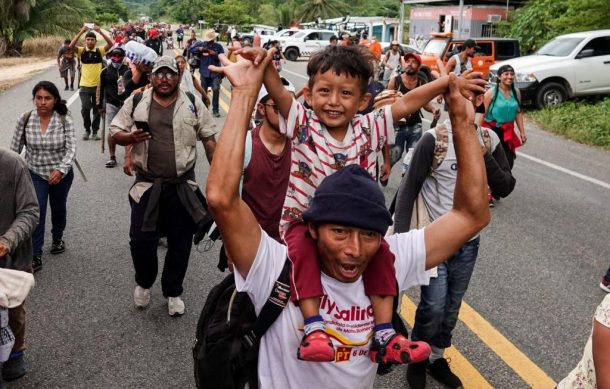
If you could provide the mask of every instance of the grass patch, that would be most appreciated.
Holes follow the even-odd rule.
[[[544,129],[561,135],[580,143],[602,147],[610,150],[610,98],[607,97],[602,100],[594,101],[587,100],[571,101],[564,103],[558,107],[528,112],[528,115],[532,118]]]
[[[36,56],[40,56],[44,57],[49,56],[56,56],[61,45],[62,45],[65,38],[58,36],[47,36],[45,37],[40,37],[28,39],[23,42],[22,51],[24,55]]]

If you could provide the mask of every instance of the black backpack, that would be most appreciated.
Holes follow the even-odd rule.
[[[194,363],[194,376],[197,388],[224,389],[243,389],[247,384],[250,389],[258,389],[258,356],[260,339],[282,312],[289,300],[290,293],[289,282],[289,263],[287,259],[281,273],[276,282],[268,299],[257,318],[254,307],[246,292],[236,292],[234,275],[230,274],[210,291],[197,324],[195,345],[192,350]]]

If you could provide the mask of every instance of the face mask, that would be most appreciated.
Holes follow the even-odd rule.
[[[114,58],[111,63],[114,68],[119,68],[121,66],[122,62],[122,60],[121,60],[117,62],[114,61]]]

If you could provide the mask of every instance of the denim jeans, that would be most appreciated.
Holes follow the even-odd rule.
[[[145,191],[138,204],[129,196],[131,209],[130,244],[131,253],[135,271],[135,282],[143,288],[148,289],[154,284],[158,271],[158,265],[157,246],[160,236],[167,236],[168,247],[161,277],[162,290],[164,297],[176,297],[181,295],[183,291],[183,283],[188,265],[195,225],[191,217],[182,204],[178,196],[175,186],[168,185],[162,192],[159,201],[159,211],[157,231],[143,232],[142,227],[145,212],[152,190]]]
[[[220,87],[222,79],[219,77],[215,77],[211,78],[207,77],[201,77],[201,84],[203,89],[207,92],[207,88],[211,86],[213,95],[212,98],[212,110],[215,114],[219,112],[219,99]]]
[[[478,253],[480,237],[465,244],[452,256],[438,267],[438,277],[430,279],[430,285],[421,287],[420,302],[416,312],[415,323],[412,333],[412,339],[428,342],[431,346],[439,348],[446,348],[451,346],[452,332],[456,324],[461,303],[470,281]]]
[[[47,206],[47,199],[51,208],[52,234],[53,239],[61,239],[66,226],[67,212],[67,206],[66,208],[68,194],[72,184],[74,176],[72,168],[57,185],[49,185],[48,180],[30,171],[40,210],[39,222],[32,236],[33,248],[33,256],[42,256],[42,249],[44,242],[45,226]]]
[[[83,120],[83,124],[86,131],[88,134],[92,129],[93,133],[97,133],[99,129],[100,125],[100,115],[96,103],[96,87],[80,87],[79,95],[81,102],[81,113]],[[93,120],[90,114],[91,110],[92,112]]]
[[[422,135],[422,123],[416,123],[416,124],[399,127],[395,133],[395,142],[391,149],[391,164],[392,166],[401,159],[403,152],[416,145]]]

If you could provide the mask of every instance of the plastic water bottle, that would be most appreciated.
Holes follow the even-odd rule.
[[[402,167],[403,172],[402,173],[403,176],[407,173],[411,162],[414,150],[414,148],[409,148],[403,160]]]

